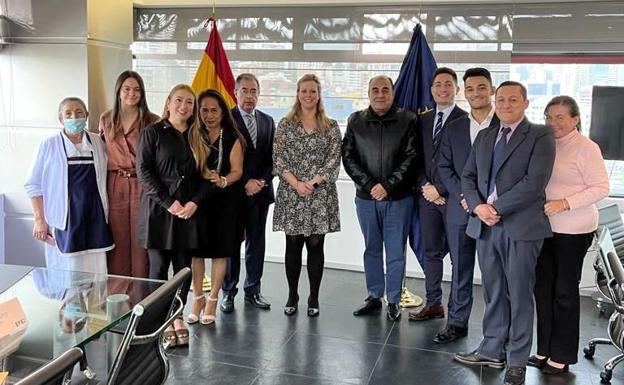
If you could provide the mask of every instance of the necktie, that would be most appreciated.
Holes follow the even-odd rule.
[[[436,148],[441,138],[441,134],[443,126],[443,119],[444,113],[442,112],[438,112],[437,117],[438,115],[438,119],[435,125],[433,136],[433,147]]]
[[[257,137],[257,128],[255,118],[254,116],[250,114],[246,114],[245,117],[247,128],[248,131],[253,143],[254,147],[256,147]]]
[[[496,176],[499,170],[502,163],[505,149],[507,142],[507,137],[511,129],[508,127],[502,127],[500,138],[494,147],[491,166],[490,171],[490,177],[488,181],[488,196],[491,196],[494,191],[495,187],[495,182]]]

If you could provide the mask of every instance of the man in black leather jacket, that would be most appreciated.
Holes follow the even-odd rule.
[[[355,316],[377,313],[381,311],[381,298],[386,291],[388,303],[387,317],[393,321],[398,320],[401,314],[399,306],[405,263],[405,246],[410,226],[413,201],[411,194],[412,179],[417,165],[417,150],[416,115],[393,105],[394,93],[392,80],[386,76],[375,76],[369,82],[369,94],[370,105],[367,109],[355,112],[349,118],[346,132],[343,140],[342,153],[344,168],[356,185],[356,211],[365,242],[364,265],[368,295],[363,306],[354,312]],[[386,276],[384,280],[383,257],[384,245],[386,252]]]

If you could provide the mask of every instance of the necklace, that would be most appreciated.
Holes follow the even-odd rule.
[[[208,137],[209,144],[211,148],[215,149],[218,151],[218,155],[216,171],[220,176],[220,171],[221,171],[223,152],[223,130],[224,129],[220,128],[219,133],[218,144],[218,148],[216,148],[211,144],[210,143],[210,138]]]

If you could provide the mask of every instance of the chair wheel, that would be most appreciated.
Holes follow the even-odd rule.
[[[603,371],[600,373],[601,383],[609,384],[612,377],[612,371]]]
[[[585,358],[590,359],[592,359],[595,353],[595,347],[593,346],[585,346],[587,347],[583,348],[583,351]]]

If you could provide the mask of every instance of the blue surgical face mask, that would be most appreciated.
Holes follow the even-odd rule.
[[[76,119],[64,119],[63,124],[66,131],[70,133],[75,134],[82,132],[85,129],[86,125],[86,118],[80,118]]]

